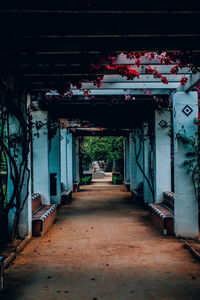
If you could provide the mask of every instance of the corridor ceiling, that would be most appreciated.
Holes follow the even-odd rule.
[[[191,50],[199,55],[200,47],[200,28],[199,24],[200,10],[200,3],[192,1],[147,1],[121,1],[118,5],[117,1],[75,0],[71,1],[47,1],[5,1],[1,3],[0,12],[1,44],[0,51],[1,75],[5,77],[8,73],[14,76],[18,85],[24,89],[34,92],[50,89],[59,89],[65,86],[67,82],[82,81],[88,81],[91,77],[90,67],[101,56],[107,54],[135,51],[166,51]]]

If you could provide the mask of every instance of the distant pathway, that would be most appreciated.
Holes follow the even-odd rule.
[[[5,282],[6,288],[1,299],[6,300],[55,300],[59,299],[76,300],[140,300],[189,299],[200,299],[200,264],[195,262],[190,253],[182,247],[182,243],[173,237],[162,237],[152,225],[147,216],[147,212],[133,204],[129,193],[123,192],[119,186],[89,186],[81,187],[81,191],[73,195],[74,199],[71,205],[66,205],[60,208],[58,214],[58,220],[45,237],[33,239],[30,243],[5,272]]]

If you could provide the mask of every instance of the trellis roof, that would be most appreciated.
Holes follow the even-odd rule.
[[[113,52],[118,53],[130,51],[176,51],[189,50],[199,55],[200,47],[200,29],[199,24],[200,4],[189,1],[152,1],[148,2],[142,1],[123,1],[119,4],[115,1],[86,1],[75,0],[63,2],[55,1],[46,3],[42,1],[18,1],[12,4],[8,1],[1,4],[0,12],[1,40],[0,58],[1,66],[1,75],[12,73],[22,88],[38,91],[63,87],[67,82],[76,81],[87,81],[90,77],[90,67],[95,61],[97,56],[101,56]],[[176,85],[171,76],[170,89]]]

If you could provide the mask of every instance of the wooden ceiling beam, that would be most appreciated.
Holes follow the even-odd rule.
[[[54,39],[50,38],[44,39],[27,39],[26,42],[23,40],[8,40],[2,43],[1,52],[7,52],[11,51],[22,52],[40,52],[40,53],[49,51],[48,53],[59,51],[70,52],[80,52],[89,53],[90,51],[109,52],[113,52],[114,49],[120,52],[133,51],[176,51],[191,50],[200,49],[200,35],[194,35],[172,35],[171,36],[167,35],[150,36],[146,35],[138,37],[106,37],[106,35],[103,37],[80,38],[74,37],[66,38],[58,38]]]

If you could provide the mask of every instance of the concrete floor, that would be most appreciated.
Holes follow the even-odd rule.
[[[14,262],[5,272],[5,290],[1,296],[5,300],[54,300],[58,299],[87,300],[103,299],[107,300],[152,299],[200,299],[200,264],[196,262],[188,251],[182,248],[183,243],[172,237],[163,237],[152,225],[147,216],[147,212],[140,207],[133,204],[130,194],[122,191],[120,186],[103,186],[93,185],[81,187],[81,191],[73,195],[73,203],[60,208],[57,221],[44,238],[35,238],[21,253]]]

